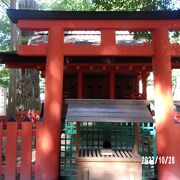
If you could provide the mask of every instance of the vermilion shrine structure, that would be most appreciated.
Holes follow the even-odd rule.
[[[154,77],[156,130],[157,136],[157,156],[175,156],[176,164],[158,164],[158,179],[179,179],[180,156],[179,131],[179,125],[174,122],[174,112],[173,108],[171,70],[180,67],[180,46],[176,44],[170,44],[168,35],[169,31],[180,31],[180,11],[134,12],[68,12],[46,11],[20,10],[8,9],[7,13],[12,22],[17,23],[19,30],[38,31],[48,31],[48,42],[28,45],[19,45],[18,50],[18,54],[0,55],[8,67],[13,68],[36,68],[44,72],[46,83],[44,109],[44,121],[39,123],[37,132],[36,149],[36,160],[35,175],[36,179],[43,179],[51,180],[58,179],[59,175],[59,161],[60,157],[59,153],[60,141],[61,115],[63,92],[63,78],[64,80],[64,91],[69,91],[70,98],[119,99],[146,99],[146,82],[149,72],[153,71]],[[152,32],[152,42],[139,45],[134,44],[129,46],[117,43],[116,36],[116,31],[145,32]],[[64,41],[67,31],[98,31],[100,39],[99,44],[85,43],[68,43]],[[139,94],[138,83],[141,78],[143,85],[143,90],[141,95]]]

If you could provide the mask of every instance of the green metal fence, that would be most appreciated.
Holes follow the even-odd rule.
[[[157,154],[156,151],[156,133],[155,129],[154,124],[150,123],[141,123],[139,131],[139,154],[143,157],[150,159],[153,159],[154,156],[154,160]],[[147,164],[143,164],[142,169],[142,171],[143,175],[142,175],[144,180],[149,179],[157,179],[157,165],[152,162],[148,161],[150,162]]]
[[[112,149],[132,149],[134,144],[133,139],[133,123],[102,123],[88,122],[80,123],[80,148],[103,148],[103,141],[107,141],[111,142]],[[62,128],[61,139],[61,169],[60,174],[68,179],[75,179],[76,171],[76,165],[75,161],[76,153],[76,123],[72,122],[65,122]],[[139,134],[138,139],[139,143],[139,147],[138,147],[140,155],[146,157],[156,157],[156,137],[154,125],[149,123],[140,123],[139,126]],[[143,179],[156,179],[157,175],[157,167],[153,164],[143,164]]]

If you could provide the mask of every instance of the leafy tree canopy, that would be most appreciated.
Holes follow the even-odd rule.
[[[0,51],[7,51],[9,50],[10,42],[10,23],[6,14],[6,10],[5,9],[9,7],[9,5],[10,1],[8,0],[0,0],[1,1],[0,4]]]
[[[105,11],[123,11],[121,10],[128,11],[145,11],[162,10],[173,9],[175,6],[175,1],[173,0],[125,0],[57,0],[50,0],[52,1],[44,0],[37,1],[42,9],[64,10],[71,10],[75,11],[84,10]]]
[[[170,8],[174,5],[173,4],[171,0],[127,0],[110,0],[112,1],[106,0],[93,0],[94,6],[95,6],[95,10],[112,11],[148,11],[159,10],[163,10],[172,9]]]
[[[72,11],[79,11],[83,10],[87,11],[89,10],[93,10],[93,5],[91,0],[60,0],[56,1],[58,0],[53,0],[49,2],[48,0],[40,0],[39,3],[41,9],[57,10]]]
[[[7,16],[3,15],[2,16],[0,20],[0,51],[7,51],[9,50],[10,42],[10,26]]]

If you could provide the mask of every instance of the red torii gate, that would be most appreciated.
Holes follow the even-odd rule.
[[[63,73],[64,67],[64,56],[148,56],[152,57],[152,64],[154,77],[156,122],[157,140],[157,148],[158,156],[170,156],[174,155],[176,158],[176,165],[158,165],[158,179],[179,179],[180,156],[178,153],[180,149],[180,145],[175,143],[174,138],[175,132],[172,92],[171,67],[171,56],[180,57],[180,46],[176,45],[170,45],[168,35],[168,31],[180,31],[180,11],[173,12],[96,12],[65,12],[18,10],[11,9],[7,11],[10,18],[14,23],[18,23],[19,30],[27,30],[40,31],[44,30],[48,31],[48,44],[40,44],[35,46],[31,45],[19,45],[18,54],[22,56],[46,56],[46,79],[45,102],[44,121],[41,126],[39,135],[37,138],[37,156],[36,179],[58,179],[59,173],[59,155],[61,118],[62,100]],[[151,31],[153,36],[153,43],[142,46],[117,46],[115,43],[115,30],[144,31]],[[64,30],[101,30],[101,43],[99,46],[84,45],[79,46],[71,44],[64,44]]]

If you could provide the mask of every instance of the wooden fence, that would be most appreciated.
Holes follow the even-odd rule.
[[[35,175],[35,171],[36,149],[36,129],[38,129],[39,123],[34,123],[29,117],[25,117],[23,121],[15,121],[15,119],[14,118],[10,118],[7,122],[1,119],[0,126],[0,165],[1,163],[0,170],[0,179],[11,180],[19,179],[26,180],[30,180],[35,178],[34,173]]]
[[[40,117],[40,112],[37,110],[26,110],[22,111],[17,111],[16,114],[16,118],[13,120],[18,122],[18,124],[21,124],[22,120],[23,122],[24,120],[27,116],[30,120],[31,119],[32,122],[35,123],[38,121],[39,121]],[[0,121],[6,122],[11,118],[13,117],[5,116],[0,116]]]

